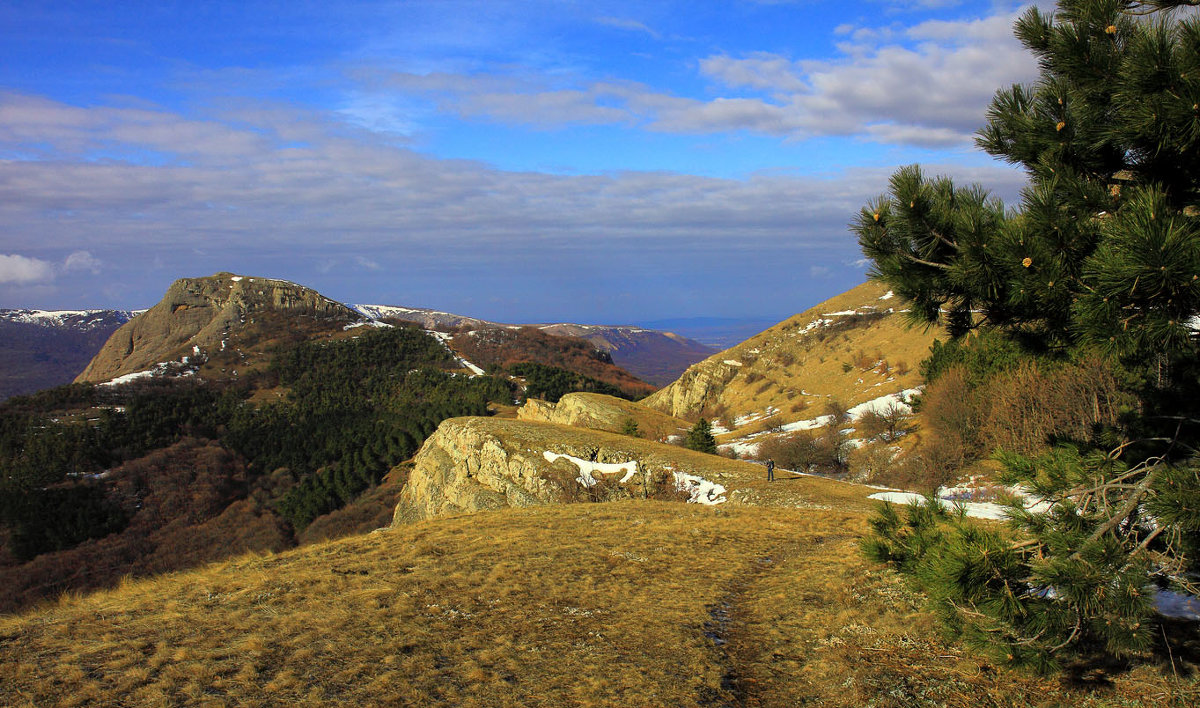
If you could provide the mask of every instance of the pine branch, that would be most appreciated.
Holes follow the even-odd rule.
[[[1115,528],[1136,510],[1141,500],[1150,490],[1151,486],[1157,479],[1163,467],[1159,462],[1155,462],[1150,468],[1144,479],[1137,485],[1136,489],[1114,515],[1092,533],[1082,546],[1068,557],[1074,561],[1080,560],[1083,550],[1094,543],[1111,530]]]
[[[907,253],[900,253],[899,255],[915,263],[947,271],[951,269],[949,265],[924,260],[922,259]]]

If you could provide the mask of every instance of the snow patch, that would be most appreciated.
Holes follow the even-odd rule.
[[[697,503],[707,505],[715,505],[726,502],[726,488],[722,485],[711,482],[698,476],[679,472],[672,472],[676,486],[679,491],[689,493],[688,503]]]
[[[1163,616],[1196,621],[1200,621],[1200,598],[1167,590],[1159,590],[1155,598],[1155,608],[1158,613]]]
[[[99,386],[117,386],[152,377],[164,377],[170,375],[177,377],[193,376],[197,372],[193,369],[189,368],[178,370],[181,365],[186,366],[190,357],[183,357],[180,362],[164,362],[156,364],[152,369],[131,373],[116,377],[108,381],[97,384]]]
[[[614,474],[620,472],[626,472],[618,483],[623,484],[629,481],[637,472],[637,462],[633,461],[622,463],[601,463],[583,459],[569,455],[544,451],[543,456],[548,462],[553,463],[560,459],[567,459],[578,466],[580,474],[575,480],[585,487],[590,488],[596,485],[597,481],[592,474]]]
[[[886,300],[890,299],[895,296],[893,290],[889,290],[883,295],[878,298],[880,300]]]
[[[481,368],[465,359],[460,357],[458,360],[461,365],[471,371],[473,375],[480,376],[485,375],[485,371]]]
[[[1006,518],[1006,507],[1001,505],[987,502],[954,502],[954,504],[960,505],[965,508],[967,517],[1001,520]],[[908,492],[881,492],[868,496],[872,499],[899,504],[922,504],[925,500],[924,495]]]

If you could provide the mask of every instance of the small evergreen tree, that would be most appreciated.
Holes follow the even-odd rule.
[[[630,417],[623,420],[621,430],[620,429],[621,434],[634,437],[640,437],[640,430],[637,421]]]
[[[1025,168],[1030,180],[1018,208],[1010,211],[978,187],[956,187],[947,178],[925,179],[918,167],[903,168],[892,177],[890,194],[866,206],[852,226],[876,276],[913,303],[910,312],[919,322],[944,324],[955,338],[977,328],[1002,333],[1025,349],[1066,356],[1085,348],[1106,352],[1139,377],[1140,414],[1108,434],[1109,449],[1064,445],[1036,459],[1003,455],[1005,484],[1023,484],[1048,503],[1045,511],[1033,512],[1013,503],[1009,533],[988,530],[931,504],[902,518],[890,508],[872,522],[876,535],[865,543],[868,554],[916,575],[950,627],[1005,662],[1050,671],[1066,656],[1124,656],[1145,649],[1154,636],[1152,596],[1157,584],[1194,592],[1200,539],[1200,423],[1192,413],[1200,379],[1200,342],[1193,327],[1200,304],[1200,16],[1169,12],[1195,0],[1061,0],[1053,16],[1032,7],[1016,24],[1016,36],[1040,59],[1041,77],[1033,86],[1015,86],[997,93],[977,142],[988,153]]]
[[[711,425],[705,418],[701,418],[690,430],[685,440],[684,446],[689,449],[712,454],[717,454],[717,447],[715,439],[711,431]]]

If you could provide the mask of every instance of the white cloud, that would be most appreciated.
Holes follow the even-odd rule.
[[[656,31],[642,22],[626,18],[612,17],[606,16],[604,17],[598,17],[595,21],[599,24],[621,30],[645,33],[656,39],[660,38],[660,34]]]
[[[64,261],[63,270],[66,272],[89,271],[94,274],[99,272],[103,264],[102,261],[96,258],[88,251],[84,250],[71,252]]]
[[[25,285],[48,282],[54,279],[52,264],[46,261],[17,254],[0,254],[0,284],[11,285]]]
[[[1036,62],[1011,34],[1016,15],[1006,12],[979,19],[924,22],[910,26],[896,24],[874,27],[840,25],[834,33],[847,38],[839,46],[843,55],[837,59],[796,61],[782,55],[760,52],[741,57],[719,54],[698,60],[699,73],[729,93],[704,99],[669,94],[637,82],[615,80],[584,82],[565,74],[515,75],[432,73],[422,75],[399,73],[373,78],[378,90],[409,92],[435,101],[440,110],[502,123],[546,127],[580,124],[632,125],[656,131],[695,134],[744,131],[796,139],[825,135],[851,136],[882,143],[928,146],[966,145],[984,120],[986,108],[995,90],[1037,77]]]
[[[38,99],[38,116],[47,122],[41,135],[32,121],[17,127],[45,146],[53,160],[0,160],[0,253],[20,253],[33,244],[54,244],[64,273],[101,267],[94,253],[104,253],[104,272],[114,278],[167,278],[167,272],[145,273],[157,258],[172,275],[263,269],[282,274],[283,263],[293,263],[290,279],[344,275],[355,286],[408,267],[408,279],[429,278],[426,288],[443,287],[455,271],[463,290],[478,286],[479,279],[516,271],[548,288],[555,275],[602,271],[620,279],[694,283],[693,273],[720,267],[728,270],[731,283],[750,267],[780,267],[807,274],[809,266],[832,268],[827,285],[834,289],[859,250],[845,226],[862,205],[886,189],[892,167],[848,169],[824,175],[773,173],[730,179],[660,172],[567,175],[504,171],[479,162],[431,158],[381,135],[298,111],[256,108],[228,114],[201,133],[232,134],[230,140],[187,147],[187,159],[142,164],[128,160],[91,161],[77,145],[99,143],[125,155],[143,152],[135,125],[111,125],[111,108],[81,108]],[[1004,167],[926,167],[928,175],[950,172],[957,180],[978,180],[1010,199],[1024,181],[1019,171]],[[0,257],[0,283],[53,282],[52,263],[15,255]],[[196,120],[160,111],[148,144],[158,144],[162,131],[195,129]],[[660,113],[684,121],[688,105],[655,99]],[[248,132],[246,153],[230,155],[224,146],[242,141],[237,132]],[[530,286],[527,299],[567,302]],[[685,292],[675,301],[682,307],[696,296]],[[604,90],[635,92],[631,87],[613,85]],[[0,95],[0,106],[22,101]],[[305,135],[302,145],[285,136]]]

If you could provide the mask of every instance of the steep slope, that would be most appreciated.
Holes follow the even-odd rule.
[[[464,358],[485,369],[492,367],[509,368],[516,364],[529,362],[560,368],[613,386],[627,396],[639,398],[655,390],[654,386],[638,379],[614,363],[610,355],[584,339],[567,335],[552,335],[533,327],[512,328],[500,326],[461,331],[451,338],[450,345]]]
[[[124,310],[92,310],[60,311],[0,309],[0,401],[10,397],[70,383],[87,365],[113,332],[132,318],[137,313]]]
[[[310,289],[282,280],[239,276],[229,273],[219,273],[209,277],[180,279],[171,285],[161,302],[119,328],[77,378],[77,382],[99,382],[148,369],[162,362],[174,361],[210,350],[217,351],[232,330],[239,329],[259,314],[284,313],[293,318],[306,318],[337,323],[347,323],[362,320],[362,315]]]
[[[637,376],[658,386],[663,386],[673,381],[689,366],[712,354],[713,348],[671,332],[663,332],[638,327],[565,324],[539,325],[542,331],[550,334],[580,337],[590,342],[599,349],[610,354],[614,362]]]
[[[531,398],[516,412],[519,420],[546,422],[620,433],[629,420],[637,424],[639,437],[661,441],[691,426],[688,422],[668,415],[635,402],[601,394],[581,392],[564,395],[557,404]]]
[[[735,347],[715,355],[689,368],[677,381],[644,399],[641,403],[678,417],[693,419],[702,415],[729,421],[741,417],[770,417],[773,425],[813,418],[823,413],[825,404],[832,398],[849,407],[918,386],[921,381],[915,365],[926,356],[938,330],[909,327],[899,309],[903,307],[884,286],[869,281],[778,324]]]
[[[523,325],[498,323],[429,309],[396,306],[359,304],[351,306],[365,316],[379,320],[396,320],[417,322],[427,329],[483,329],[532,327],[552,335],[583,338],[599,350],[610,354],[613,362],[636,376],[657,386],[662,386],[674,380],[689,366],[712,354],[715,349],[678,334],[640,327],[611,325],[588,325],[568,323]]]

